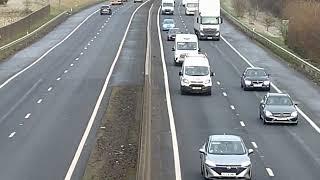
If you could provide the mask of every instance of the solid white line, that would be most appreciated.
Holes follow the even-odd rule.
[[[297,106],[296,107],[296,108],[299,114],[314,128],[317,132],[318,133],[320,134],[320,129],[318,125],[310,118]],[[254,65],[246,58],[237,50],[223,37],[221,35],[222,40],[232,49],[233,49],[235,53],[239,55],[249,66],[254,67]],[[273,88],[279,93],[283,92],[271,82],[272,83],[270,83]]]
[[[43,100],[44,99],[39,99],[37,102],[37,104],[40,104]]]
[[[48,89],[49,93],[53,88],[51,87],[49,87]]]
[[[15,132],[13,132],[7,137],[11,138],[17,133]]]
[[[223,96],[225,96],[226,98],[227,94],[226,92],[225,92],[223,92]]]
[[[31,115],[31,113],[27,113],[29,114],[26,114],[24,118],[27,119],[29,119]]]
[[[0,85],[0,89],[7,85],[10,82],[17,77],[30,68],[36,64],[40,61],[52,51],[57,47],[60,45],[70,37],[76,31],[91,17],[100,10],[97,10],[91,14],[86,18],[72,31],[61,41],[52,47],[42,55],[36,60],[25,68],[20,71],[12,76],[3,83]]]
[[[274,177],[274,174],[271,168],[266,168],[266,170],[268,174],[270,177]]]
[[[235,107],[232,105],[229,107],[233,110],[235,110]]]
[[[256,143],[255,142],[251,142],[251,143],[256,150],[258,147]]]
[[[245,123],[242,121],[240,121],[241,126],[244,127],[245,127]]]
[[[178,146],[176,131],[174,118],[172,109],[170,92],[169,88],[168,77],[165,59],[164,58],[164,51],[163,44],[161,36],[159,17],[160,12],[160,8],[159,6],[157,17],[158,35],[159,37],[161,57],[162,62],[163,72],[165,87],[166,98],[168,114],[169,116],[170,126],[171,136],[173,148],[174,163],[176,180],[181,180],[181,173],[180,162]]]
[[[64,73],[67,73],[68,71],[69,70],[65,70]]]
[[[108,86],[109,82],[110,79],[116,64],[118,60],[123,46],[128,33],[130,27],[134,16],[139,9],[148,2],[150,1],[148,0],[147,0],[138,7],[137,8],[132,14],[126,29],[125,33],[121,42],[115,58],[111,66],[102,89],[98,98],[95,106],[93,111],[81,140],[77,149],[74,156],[69,168],[64,179],[65,180],[70,180],[74,171],[81,154],[94,122],[99,108],[103,98]]]

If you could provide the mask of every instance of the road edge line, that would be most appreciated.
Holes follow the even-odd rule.
[[[159,39],[161,56],[163,71],[165,88],[166,98],[168,115],[169,115],[170,126],[173,149],[174,163],[175,170],[175,174],[176,180],[181,180],[181,171],[179,154],[177,138],[176,134],[176,130],[175,125],[173,113],[171,102],[170,91],[169,87],[167,70],[165,61],[164,56],[164,52],[162,40],[161,36],[160,25],[159,20],[160,22],[160,15],[159,17],[161,7],[159,7],[157,17],[157,21],[158,35]]]
[[[132,14],[130,19],[126,30],[122,40],[119,47],[115,58],[111,66],[102,89],[98,98],[95,106],[93,111],[81,140],[72,161],[66,174],[64,180],[70,180],[72,177],[74,171],[83,149],[92,127],[99,109],[101,103],[105,93],[107,89],[108,84],[116,64],[119,58],[123,45],[127,35],[132,22],[134,16],[139,9],[148,2],[150,1],[148,0],[147,0],[138,7],[137,8]]]
[[[298,112],[311,126],[316,132],[320,134],[320,129],[318,125],[310,118],[297,106],[296,107],[296,108]],[[234,47],[222,36],[221,37],[221,38],[234,52],[240,56],[242,60],[243,60],[251,67],[256,67],[245,57]],[[279,93],[283,93],[282,92],[275,84],[271,82],[271,86]]]

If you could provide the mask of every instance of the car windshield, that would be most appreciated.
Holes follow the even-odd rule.
[[[103,6],[100,8],[104,9],[108,9],[110,7],[108,6]]]
[[[266,76],[267,75],[265,71],[262,69],[248,69],[245,74],[246,76],[251,77],[255,77]]]
[[[188,2],[187,7],[197,7],[198,4],[196,3],[189,3]]]
[[[192,76],[205,76],[209,74],[209,68],[205,66],[186,66],[185,69],[185,75]]]
[[[211,25],[214,24],[212,25],[219,24],[218,18],[216,17],[202,16],[201,19],[201,23],[205,25]]]
[[[174,24],[174,20],[172,19],[164,19],[163,23],[166,24]]]
[[[197,43],[195,42],[178,42],[177,45],[177,49],[180,50],[197,50]]]
[[[280,105],[289,106],[293,105],[293,103],[291,99],[289,97],[285,96],[271,96],[269,97],[268,98],[266,104],[269,105]]]
[[[244,147],[240,141],[214,141],[210,143],[209,148],[209,154],[226,155],[241,155],[245,154],[245,150]]]
[[[166,7],[173,7],[174,6],[173,3],[163,3],[163,6]]]

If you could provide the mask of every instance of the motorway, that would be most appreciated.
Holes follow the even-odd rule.
[[[212,96],[189,95],[181,96],[178,73],[181,68],[173,64],[173,42],[167,42],[166,33],[160,30],[159,26],[164,18],[170,17],[175,19],[176,24],[184,33],[193,33],[193,16],[184,16],[184,9],[181,5],[181,0],[176,0],[175,12],[173,16],[159,15],[160,0],[134,4],[131,0],[122,6],[113,7],[114,12],[113,16],[100,16],[97,11],[99,4],[74,15],[42,39],[0,64],[0,92],[1,96],[0,107],[0,179],[10,180],[59,179],[81,179],[95,138],[95,133],[105,109],[113,86],[143,86],[148,12],[151,7],[150,36],[152,92],[151,157],[152,180],[192,180],[203,179],[200,174],[200,162],[198,150],[209,134],[230,134],[241,135],[247,146],[255,151],[251,157],[253,165],[253,179],[262,180],[272,179],[281,180],[318,180],[320,176],[320,145],[318,141],[320,132],[317,128],[320,124],[320,93],[319,88],[299,73],[291,69],[277,57],[251,40],[226,21],[221,25],[222,41],[200,41],[200,47],[203,53],[207,53],[211,66],[216,75],[213,79],[214,83]],[[292,97],[300,103],[299,107],[307,116],[300,115],[299,126],[265,125],[258,119],[258,103],[266,92],[244,91],[240,88],[240,75],[247,66],[261,66],[271,73],[273,85],[272,92],[289,92]],[[87,138],[81,138],[87,133]]]
[[[75,179],[81,179],[84,171],[91,147],[94,142],[95,131],[107,106],[107,101],[113,86],[143,86],[144,78],[144,67],[146,36],[145,38],[147,17],[151,3],[142,4],[131,1],[120,6],[113,7],[113,16],[100,16],[98,11],[99,5],[90,8],[71,17],[52,32],[38,42],[18,53],[0,65],[2,70],[11,67],[11,70],[5,70],[1,72],[2,83],[0,91],[1,95],[0,108],[0,179],[10,180],[61,179],[73,177]],[[93,124],[93,129],[84,146],[82,156],[78,159],[74,158],[83,135],[90,119],[96,120]],[[28,62],[19,62],[19,58],[28,56],[32,56]],[[97,100],[104,96],[104,100],[97,106]],[[77,168],[70,166],[71,162],[76,162]],[[141,7],[134,17],[133,14],[139,6]],[[99,109],[98,113],[93,113],[94,109]],[[132,25],[127,29],[129,21]],[[107,88],[102,92],[103,87]]]
[[[206,137],[211,134],[231,134],[240,135],[248,147],[256,151],[251,157],[253,164],[253,179],[265,179],[294,180],[302,179],[315,180],[320,178],[320,146],[318,140],[320,135],[316,128],[319,124],[319,103],[316,99],[320,97],[319,89],[301,75],[291,69],[268,51],[264,49],[235,29],[232,25],[225,21],[221,29],[223,39],[219,41],[200,41],[200,47],[202,52],[207,54],[213,70],[216,74],[214,79],[213,96],[207,96],[190,95],[184,96],[180,95],[179,73],[180,67],[174,66],[173,60],[174,54],[171,50],[173,43],[166,40],[166,32],[161,32],[165,65],[166,65],[171,102],[158,103],[158,106],[164,108],[160,112],[167,111],[172,117],[155,112],[156,121],[159,127],[159,119],[165,121],[153,134],[153,138],[161,145],[154,145],[153,153],[155,153],[153,161],[160,161],[161,166],[154,163],[153,176],[159,179],[180,179],[179,171],[181,171],[181,179],[188,180],[203,179],[200,174],[200,163],[198,150],[204,142]],[[240,76],[244,69],[250,65],[264,67],[272,76],[272,81],[276,88],[272,88],[271,92],[283,91],[289,92],[292,97],[299,102],[299,106],[315,124],[313,128],[306,119],[300,115],[300,121],[298,126],[264,125],[258,117],[258,105],[261,99],[266,92],[244,91],[240,88]],[[180,1],[176,1],[175,12],[174,16],[166,15],[160,15],[159,19],[160,25],[164,18],[174,18],[177,27],[186,33],[193,33],[193,16],[186,16]],[[176,131],[176,138],[178,142],[177,146],[170,144],[172,131]],[[154,72],[154,77],[165,76],[162,71]],[[157,80],[155,84],[165,86],[164,82]],[[175,122],[175,130],[171,128],[169,123]],[[179,157],[172,152],[179,151]],[[158,20],[155,15],[153,21]],[[161,51],[156,53],[161,56]],[[172,115],[170,112],[172,106]]]

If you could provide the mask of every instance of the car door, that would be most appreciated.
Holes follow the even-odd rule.
[[[245,86],[243,85],[245,85],[244,80],[246,70],[242,73],[241,78],[241,85]]]

